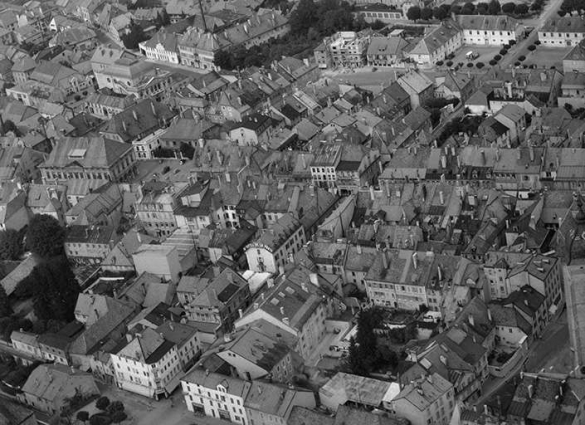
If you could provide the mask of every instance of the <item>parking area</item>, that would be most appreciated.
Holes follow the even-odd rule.
[[[471,61],[471,62],[475,63],[482,62],[487,66],[489,61],[493,59],[495,55],[499,54],[499,52],[502,48],[502,46],[482,46],[468,45],[470,46],[465,46],[459,50],[452,61],[456,65],[460,63],[463,63],[465,67],[469,61],[466,56],[468,52],[473,52],[478,54],[479,56]]]
[[[571,47],[564,47],[558,48],[544,47],[540,44],[534,51],[526,53],[526,59],[522,64],[529,65],[536,65],[537,68],[543,68],[550,69],[551,66],[555,66],[558,69],[562,69],[562,61],[563,59],[571,49]]]

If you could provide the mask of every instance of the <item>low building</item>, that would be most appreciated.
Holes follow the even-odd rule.
[[[64,246],[66,255],[69,260],[78,265],[99,265],[107,256],[119,239],[115,227],[107,226],[74,225],[69,227]]]
[[[176,388],[179,384],[183,370],[179,356],[178,345],[152,329],[148,328],[142,329],[136,327],[127,335],[127,339],[112,351],[112,363],[115,374],[116,383],[119,388],[148,397],[158,399],[163,396],[168,397]],[[196,355],[195,350],[191,354]]]
[[[479,45],[502,46],[506,44],[510,45],[510,41],[518,42],[523,32],[524,27],[519,24],[517,20],[506,15],[498,15],[494,16],[488,15],[457,15],[457,22],[463,31],[463,43],[467,45]]]
[[[579,16],[567,16],[561,17],[555,16],[546,21],[542,27],[538,31],[538,38],[544,47],[565,47],[578,45],[585,37],[585,21]]]
[[[293,408],[297,406],[308,408],[316,408],[316,402],[314,393],[310,390],[291,387],[259,381],[253,381],[245,401],[245,406],[248,420],[250,424],[265,425],[287,424]]]
[[[187,409],[191,412],[229,421],[238,424],[245,425],[249,424],[244,403],[252,385],[250,382],[212,372],[195,367],[188,372],[181,380],[181,383]]]
[[[179,53],[177,43],[177,37],[174,33],[165,31],[163,28],[153,36],[150,40],[140,43],[139,46],[140,51],[149,59],[162,62],[174,64],[179,64]]]
[[[44,364],[38,366],[29,376],[22,388],[22,392],[18,396],[18,400],[34,408],[51,415],[59,414],[62,408],[67,406],[68,400],[77,394],[79,394],[83,397],[99,396],[100,392],[91,374],[85,373],[62,365],[54,364]]]
[[[449,54],[454,53],[463,45],[463,33],[458,24],[450,20],[441,23],[441,25],[433,29],[427,34],[408,52],[407,57],[419,65],[426,67],[430,67],[439,61],[444,61]]]
[[[390,401],[384,400],[384,406],[398,416],[408,419],[411,425],[444,424],[449,423],[455,407],[454,392],[453,385],[446,379],[437,373],[431,374],[423,374],[417,379],[401,388],[399,393],[394,396],[386,397]]]
[[[368,65],[372,66],[381,67],[394,66],[400,63],[404,58],[405,51],[410,44],[402,37],[373,37],[369,45],[366,53]]]
[[[319,397],[322,405],[335,413],[341,405],[352,404],[369,410],[381,408],[386,395],[392,385],[388,382],[346,373],[339,372],[319,389]]]

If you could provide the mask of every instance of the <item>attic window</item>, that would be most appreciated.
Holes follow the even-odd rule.
[[[294,289],[290,287],[288,287],[285,289],[287,293],[291,294],[291,295],[295,293]]]
[[[279,300],[277,298],[273,298],[270,302],[271,302],[271,304],[275,305],[275,306],[279,304]]]
[[[68,156],[69,158],[74,159],[80,159],[84,158],[86,151],[86,149],[73,149],[69,152]]]

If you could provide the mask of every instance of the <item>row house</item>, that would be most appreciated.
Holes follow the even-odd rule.
[[[195,322],[212,323],[217,325],[222,333],[230,332],[235,321],[250,304],[251,298],[250,290],[246,280],[233,270],[226,268],[217,276],[210,280],[203,278],[195,279],[183,278],[180,283],[181,292],[185,292],[187,296],[181,295],[185,302],[183,306],[186,310],[188,319]],[[184,287],[194,285],[194,288]],[[190,294],[195,294],[195,296],[188,296]]]
[[[315,156],[310,166],[313,183],[316,187],[327,189],[336,189],[342,193],[355,193],[362,187],[373,184],[381,170],[380,153],[376,150],[367,150],[361,146],[337,144],[323,148],[315,152]]]
[[[163,396],[168,397],[176,388],[179,384],[183,371],[184,355],[189,360],[199,353],[199,349],[188,343],[196,337],[195,333],[176,334],[172,336],[149,328],[134,327],[127,335],[127,340],[122,342],[119,347],[115,348],[111,354],[116,383],[119,388],[148,397],[158,399]],[[185,346],[185,341],[189,349],[184,351],[180,357],[181,346]],[[168,325],[168,332],[175,332],[174,325]],[[176,342],[177,336],[181,343]]]
[[[538,31],[538,38],[544,47],[565,47],[578,45],[585,37],[585,23],[580,16],[570,16],[556,17],[549,18],[545,23]]]
[[[69,225],[64,247],[67,258],[74,263],[80,265],[99,265],[106,257],[113,248],[119,237],[114,227],[109,226]]]
[[[494,16],[482,15],[457,15],[457,22],[463,31],[463,43],[470,45],[481,45],[498,46],[509,45],[511,41],[518,42],[523,32],[523,28],[517,20],[506,15],[498,15]]]
[[[141,199],[135,203],[135,210],[137,218],[149,235],[156,236],[169,236],[177,227],[177,223],[175,217],[175,212],[179,206],[178,198],[180,194],[173,184],[164,182],[147,182],[141,189],[142,195]]]

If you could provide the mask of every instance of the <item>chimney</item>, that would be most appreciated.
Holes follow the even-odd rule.
[[[157,114],[154,102],[150,102],[151,106],[152,113],[156,118]]]
[[[135,121],[138,121],[138,117],[136,111],[137,110],[132,110],[132,114]]]
[[[308,288],[305,282],[302,282],[301,285],[303,291],[308,292]]]
[[[280,309],[280,314],[283,315],[285,314],[284,309],[285,308],[281,306]]]
[[[533,396],[533,385],[528,385],[528,396],[531,400]]]
[[[475,326],[475,323],[474,318],[472,314],[471,313],[468,317],[468,321],[471,326]]]
[[[532,146],[531,145],[529,149],[530,153],[530,161],[533,162],[534,162],[535,158],[534,147]]]
[[[441,265],[437,266],[438,278],[439,282],[443,280],[442,273],[442,271],[440,266]]]
[[[362,253],[362,248],[360,244],[357,244],[356,247],[357,253],[361,255]]]
[[[491,312],[488,308],[487,310],[488,321],[489,319],[490,323],[492,321],[492,317]]]
[[[319,287],[320,286],[318,278],[318,274],[316,273],[310,273],[309,278],[311,283],[317,287]]]
[[[417,257],[417,252],[414,252],[412,255],[412,260],[414,269],[417,269],[418,264]]]
[[[369,188],[370,193],[370,197],[373,202],[375,199],[375,194],[374,187],[372,184]]]
[[[447,166],[447,159],[445,155],[442,155],[441,158],[441,165],[443,169],[444,167],[444,170]]]
[[[243,316],[243,311],[240,307],[238,310],[239,319],[240,318],[244,317]]]
[[[440,204],[443,205],[444,205],[444,194],[442,190],[440,191],[439,192]]]

